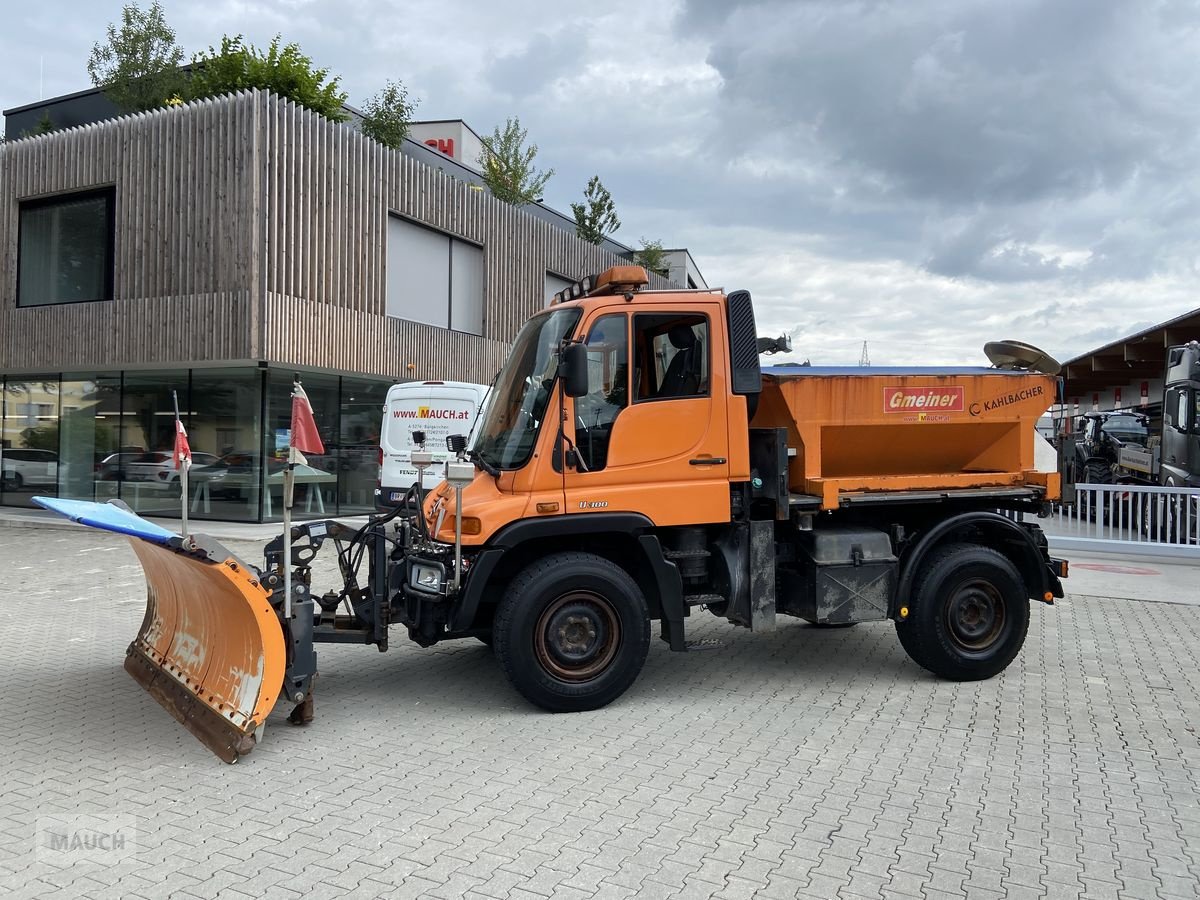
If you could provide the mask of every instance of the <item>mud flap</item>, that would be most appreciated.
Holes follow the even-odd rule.
[[[286,661],[285,641],[280,623],[268,600],[268,593],[253,575],[233,558],[217,563],[138,538],[129,539],[144,569],[148,588],[147,610],[139,633],[127,651],[125,670],[195,737],[226,763],[235,763],[255,747],[257,734],[280,695]]]

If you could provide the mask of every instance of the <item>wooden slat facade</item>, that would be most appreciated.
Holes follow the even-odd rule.
[[[394,150],[273,95],[249,92],[0,145],[0,372],[72,372],[250,361],[393,378],[448,378],[488,382],[497,370],[520,323],[542,306],[546,271],[577,277],[622,262],[620,258]],[[16,308],[19,201],[112,185],[116,191],[113,301]],[[462,333],[385,316],[388,213],[397,214],[484,247],[484,335]]]

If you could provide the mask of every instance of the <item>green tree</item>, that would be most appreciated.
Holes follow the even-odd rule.
[[[348,117],[342,107],[348,96],[339,89],[340,77],[328,81],[329,70],[315,68],[312,59],[304,54],[296,43],[282,45],[281,35],[276,35],[265,53],[244,41],[241,35],[231,37],[227,35],[222,38],[220,50],[210,47],[207,53],[195,56],[188,92],[191,99],[202,99],[250,89],[269,91],[314,111],[333,121],[345,121]]]
[[[113,24],[107,26],[107,42],[94,44],[87,68],[93,84],[103,89],[106,95],[124,112],[137,112],[158,107],[182,89],[184,77],[180,68],[184,54],[176,40],[175,31],[167,24],[161,3],[155,0],[145,12],[134,3],[123,6],[120,28]]]
[[[651,272],[667,277],[669,273],[669,266],[662,243],[658,240],[648,240],[644,237],[640,239],[641,249],[635,252],[634,261]]]
[[[40,136],[54,132],[57,129],[50,117],[48,112],[44,112],[42,117],[34,127],[33,129],[24,131],[20,137],[33,137]]]
[[[401,82],[389,80],[383,89],[370,98],[364,105],[364,113],[361,129],[363,134],[392,149],[399,149],[408,135],[411,120],[416,108],[416,101],[410,101],[406,89]]]
[[[588,182],[584,195],[585,203],[572,203],[571,207],[576,223],[577,237],[599,246],[607,235],[614,233],[621,226],[611,195],[601,182],[598,176],[593,176]]]
[[[533,162],[539,149],[535,143],[525,147],[527,131],[521,128],[519,119],[514,117],[507,120],[503,131],[498,125],[491,136],[482,138],[484,150],[480,160],[483,170],[484,182],[496,198],[517,206],[522,206],[539,200],[545,185],[554,173],[553,169],[544,172],[534,169]]]

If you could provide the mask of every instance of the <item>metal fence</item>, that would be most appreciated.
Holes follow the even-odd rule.
[[[1081,484],[1076,487],[1077,496],[1075,504],[1057,507],[1055,514],[1040,522],[1053,545],[1065,548],[1200,559],[1200,489],[1119,484]]]

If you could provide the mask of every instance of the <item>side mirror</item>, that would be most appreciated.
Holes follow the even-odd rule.
[[[562,348],[559,368],[565,394],[573,398],[586,395],[589,391],[588,376],[588,358],[586,345],[579,343],[569,343]]]

